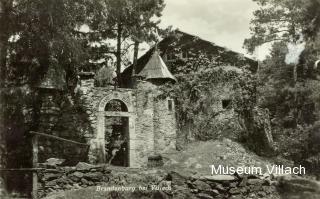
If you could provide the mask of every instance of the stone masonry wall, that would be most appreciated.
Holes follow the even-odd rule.
[[[39,115],[40,121],[38,132],[48,134],[75,141],[82,143],[87,143],[93,135],[93,133],[87,114],[79,105],[76,98],[70,96],[62,93],[43,91],[42,92],[41,102],[42,101]],[[87,159],[88,147],[80,145],[71,144],[66,142],[60,141],[50,138],[39,136],[39,162],[44,162],[50,158],[61,158],[66,160],[66,164],[74,164],[79,161],[86,161]]]
[[[203,198],[207,199],[220,198],[228,198],[243,199],[241,198],[252,199],[260,198],[269,199],[276,199],[280,198],[277,189],[278,184],[277,180],[268,176],[258,176],[248,175],[244,176],[224,175],[196,176],[186,176],[176,172],[172,171],[167,172],[160,169],[156,170],[129,170],[131,169],[122,170],[112,169],[102,165],[98,166],[91,165],[84,163],[80,163],[74,167],[57,167],[39,172],[39,184],[38,195],[42,197],[57,191],[70,190],[74,190],[91,186],[100,186],[104,187],[115,186],[147,186],[148,190],[143,192],[150,194],[150,198],[172,198],[176,199],[193,198]],[[150,185],[156,185],[160,187],[169,187],[165,190],[152,190]],[[118,193],[124,198],[133,198],[124,191]],[[136,190],[134,194],[138,194],[139,190]],[[106,196],[109,193],[105,192]],[[157,197],[154,195],[160,195]]]
[[[138,81],[137,86],[137,101],[136,105],[137,115],[136,130],[138,138],[145,139],[146,142],[141,142],[139,149],[139,154],[143,162],[143,165],[146,165],[147,159],[150,156],[162,154],[171,149],[175,149],[176,139],[176,121],[175,116],[174,105],[173,103],[171,112],[168,108],[168,99],[162,99],[158,98],[159,92],[158,87],[150,82],[142,81]]]
[[[155,153],[154,148],[154,119],[153,121],[154,115],[154,91],[155,87],[151,84],[146,83],[148,82],[141,82],[137,84],[137,96],[136,111],[137,115],[136,130],[137,134],[136,135],[138,140],[144,140],[143,142],[137,143],[137,154],[141,165],[147,165],[147,157]]]
[[[108,87],[94,87],[94,83],[93,79],[88,79],[86,80],[81,80],[81,86],[77,88],[77,92],[79,95],[82,102],[81,103],[89,116],[91,126],[94,130],[94,135],[91,139],[90,143],[89,158],[89,163],[101,163],[105,162],[104,157],[101,157],[101,151],[105,151],[105,142],[106,122],[105,118],[109,113],[113,116],[124,116],[129,118],[129,165],[132,167],[139,167],[146,166],[148,161],[148,157],[153,155],[170,149],[175,148],[175,141],[176,131],[174,105],[172,111],[168,111],[168,99],[158,99],[157,97],[158,91],[157,86],[149,82],[143,81],[138,81],[136,89],[128,89]],[[123,113],[105,112],[105,106],[111,99],[118,99],[125,103],[128,109],[128,113]]]
[[[211,89],[210,93],[208,93],[209,98],[211,101],[209,102],[212,109],[217,115],[210,121],[214,124],[210,132],[214,138],[221,137],[236,138],[240,130],[237,121],[237,117],[233,109],[233,103],[232,105],[233,98],[232,98],[234,90],[232,81],[228,82],[221,82],[214,85]],[[223,101],[227,101],[229,100],[230,102],[229,106],[223,108]]]
[[[164,153],[168,151],[176,148],[176,133],[177,129],[175,113],[174,105],[174,101],[172,99],[166,98],[164,99],[157,99],[155,100],[155,104],[154,111],[155,109],[154,121],[155,127],[154,131],[155,149],[156,153]],[[172,106],[171,110],[169,110],[169,106]],[[171,105],[168,104],[171,103]]]
[[[81,99],[83,108],[85,109],[88,114],[92,129],[94,130],[94,135],[90,141],[90,148],[88,158],[89,163],[101,163],[105,162],[104,152],[105,150],[104,146],[105,142],[105,111],[104,113],[105,107],[109,100],[118,99],[124,102],[128,107],[129,112],[132,116],[131,121],[136,119],[134,118],[135,104],[135,92],[131,89],[118,89],[116,90],[112,87],[94,87],[94,79],[90,79],[86,80],[81,80],[81,86],[77,88],[77,92]],[[129,124],[129,128],[134,128],[133,126]]]
[[[75,189],[84,188],[89,186],[93,186],[101,184],[109,181],[109,177],[111,170],[104,166],[96,166],[81,162],[79,162],[76,166],[72,167],[60,167],[54,166],[56,167],[50,168],[44,166],[44,170],[38,172],[38,193],[39,199],[47,195],[47,194],[59,191]]]

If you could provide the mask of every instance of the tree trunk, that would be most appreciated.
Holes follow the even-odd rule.
[[[9,36],[9,13],[12,6],[13,1],[11,0],[10,1],[4,0],[0,0],[0,28],[1,26],[0,35],[0,85],[2,88],[5,84],[7,75],[7,65],[6,67],[7,57],[8,42]]]
[[[116,64],[116,71],[117,79],[116,86],[121,86],[121,80],[120,76],[121,70],[121,47],[122,31],[122,26],[119,22],[117,29],[117,44],[116,59],[117,59]]]
[[[9,30],[8,23],[9,13],[12,6],[12,0],[0,0],[0,88],[5,86],[7,74],[7,70],[6,63],[8,43],[9,35]],[[6,141],[6,135],[4,131],[0,131],[0,168],[2,169],[7,168],[7,153],[8,149]],[[0,176],[0,192],[3,192],[4,195],[6,191],[6,184],[7,180],[6,179],[6,175],[2,174]],[[4,125],[4,118],[0,118],[0,129],[3,129]]]
[[[295,64],[293,70],[293,76],[294,86],[296,86],[297,80],[297,64]]]
[[[137,66],[138,53],[139,49],[139,42],[137,41],[135,41],[134,45],[134,49],[133,62],[132,75],[131,79],[132,77],[132,85],[135,85],[135,77]]]
[[[298,119],[299,112],[298,107],[298,100],[297,85],[297,64],[294,64],[293,71],[293,79],[294,95],[294,117],[296,125],[298,122],[299,117]]]

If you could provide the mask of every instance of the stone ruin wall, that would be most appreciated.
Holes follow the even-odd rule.
[[[147,169],[141,169],[139,170],[127,168],[125,171],[120,168],[110,168],[105,165],[91,165],[80,161],[76,166],[72,167],[50,166],[49,168],[45,165],[41,165],[44,169],[38,171],[39,180],[38,187],[38,197],[41,198],[52,194],[58,192],[69,190],[75,190],[83,188],[92,187],[97,190],[98,186],[105,187],[110,187],[133,186],[138,189],[133,193],[124,191],[118,193],[119,198],[136,198],[138,194],[142,198],[203,198],[207,199],[220,198],[247,199],[255,199],[259,198],[266,199],[277,199],[284,198],[288,199],[301,198],[320,198],[320,184],[316,181],[296,176],[286,175],[282,176],[272,175],[209,175],[199,174],[193,175],[183,172],[171,171],[167,171],[156,168],[151,171]],[[156,185],[162,187],[171,187],[171,190],[151,190],[151,185]],[[138,191],[139,186],[149,187],[147,191]],[[102,193],[110,199],[112,191]]]
[[[41,93],[41,107],[39,111],[40,118],[38,132],[44,133],[83,143],[87,143],[93,136],[93,131],[90,125],[88,115],[84,110],[80,110],[78,105],[72,97],[49,90]],[[52,139],[41,136],[38,136],[39,156],[39,162],[45,162],[49,158],[58,158],[65,159],[67,164],[73,164],[79,161],[87,161],[88,147],[81,145],[76,145],[65,142]]]
[[[176,147],[176,136],[177,127],[175,111],[174,105],[174,101],[168,98],[164,98],[166,99],[157,99],[155,103],[155,114],[154,118],[155,128],[154,133],[155,131],[155,151],[160,154],[170,152],[170,150],[175,149]],[[169,110],[169,100],[173,101],[172,102],[172,110]]]
[[[106,129],[105,126],[105,113],[104,109],[109,100],[115,99],[119,99],[125,103],[127,107],[129,112],[133,116],[128,120],[134,120],[135,94],[133,90],[127,89],[120,89],[114,90],[110,87],[94,87],[94,79],[90,79],[86,80],[81,80],[81,86],[77,88],[77,92],[80,97],[82,105],[86,111],[89,115],[90,123],[92,128],[94,132],[94,135],[89,142],[90,148],[88,156],[88,161],[95,164],[98,163],[105,163],[105,158],[103,155],[105,140],[104,142]],[[129,124],[129,129],[135,127]],[[129,150],[132,150],[131,146]]]
[[[107,87],[94,87],[94,78],[89,79],[81,79],[81,85],[76,88],[76,96],[77,102],[73,102],[70,98],[68,103],[61,103],[63,104],[77,104],[81,107],[82,111],[78,111],[70,105],[63,105],[62,107],[60,102],[53,102],[60,105],[50,105],[51,101],[47,98],[44,112],[48,112],[49,116],[42,123],[45,132],[72,140],[90,144],[89,148],[82,147],[45,138],[40,138],[40,144],[42,150],[39,155],[42,162],[49,158],[53,157],[67,159],[73,158],[74,160],[87,161],[94,164],[105,162],[102,151],[104,151],[104,135],[105,127],[98,115],[104,112],[99,112],[99,108],[104,110],[104,106],[110,99],[119,99],[127,105],[131,116],[129,124],[131,135],[129,146],[132,160],[130,166],[137,167],[147,164],[147,160],[148,156],[153,155],[162,154],[176,148],[176,134],[177,129],[175,113],[175,109],[170,111],[168,107],[168,99],[157,98],[158,94],[157,86],[149,82],[143,81],[138,81],[137,85],[137,89],[130,89]],[[221,82],[213,86],[210,95],[210,102],[212,109],[216,112],[222,112],[212,119],[217,127],[211,131],[218,136],[225,136],[231,138],[235,138],[238,133],[239,129],[233,109],[224,109],[222,106],[222,100],[228,99],[232,100],[233,82]],[[51,128],[51,123],[58,124]],[[227,132],[226,135],[221,135],[222,132]]]
[[[83,143],[87,143],[89,147],[72,144],[43,137],[39,137],[39,161],[44,162],[49,158],[59,158],[66,159],[67,163],[71,165],[79,161],[86,161],[94,164],[101,163],[105,163],[105,139],[106,123],[104,107],[111,99],[117,99],[123,101],[128,108],[128,112],[113,113],[113,116],[125,116],[129,118],[129,157],[130,167],[139,167],[147,165],[149,156],[161,154],[176,148],[176,124],[174,106],[172,111],[168,110],[168,99],[163,99],[157,98],[158,93],[157,86],[149,82],[141,81],[138,84],[137,89],[131,89],[107,87],[94,87],[94,79],[83,79],[75,91],[75,96],[66,96],[52,91],[43,93],[42,100],[42,105],[40,111],[40,123],[39,132],[45,133],[76,141]]]
[[[240,175],[202,175],[186,176],[174,171],[165,171],[157,168],[154,172],[143,170],[133,170],[127,169],[126,171],[108,168],[104,165],[95,166],[80,162],[74,167],[56,167],[39,171],[38,197],[43,197],[55,192],[85,188],[91,186],[101,186],[105,187],[118,186],[123,186],[124,182],[128,183],[130,182],[137,187],[140,186],[145,186],[149,187],[149,191],[144,191],[143,194],[147,194],[151,198],[240,198],[260,198],[271,199],[280,198],[277,190],[281,185],[276,179],[271,176]],[[170,186],[172,190],[161,191],[163,197],[155,197],[160,191],[150,191],[151,185],[166,186]],[[136,194],[141,194],[138,189],[135,194],[128,196],[126,192],[119,192],[124,195],[126,199]]]
[[[142,90],[138,88],[136,91],[137,92],[136,99],[136,113],[137,117],[136,124],[136,136],[137,140],[145,140],[139,144],[137,142],[136,145],[136,152],[139,166],[140,165],[146,165],[147,161],[147,156],[154,151],[154,123],[153,119],[154,113],[153,105],[154,99],[151,90],[146,89]]]
[[[157,86],[149,82],[143,81],[139,81],[137,84],[137,116],[136,129],[137,135],[140,139],[148,134],[147,146],[140,146],[145,148],[140,151],[141,156],[139,157],[143,158],[144,151],[148,153],[148,155],[156,155],[165,153],[171,149],[171,150],[176,148],[176,132],[177,128],[174,107],[174,103],[172,111],[168,111],[168,98],[164,99],[158,98],[159,93],[157,89]],[[144,162],[146,161],[144,157]]]
[[[115,90],[113,88],[101,87],[94,87],[92,79],[87,80],[81,81],[81,85],[78,89],[82,103],[88,113],[92,128],[94,129],[95,134],[90,141],[89,162],[92,163],[98,163],[104,157],[99,157],[104,146],[101,141],[105,137],[98,134],[104,134],[105,128],[104,123],[100,121],[99,114],[105,114],[101,112],[97,112],[98,109],[104,109],[105,104],[110,100],[114,99],[118,99],[122,101],[128,106],[128,110],[130,115],[129,120],[129,134],[130,140],[129,145],[130,167],[137,167],[146,166],[149,156],[165,152],[171,149],[175,149],[176,125],[174,106],[172,111],[168,111],[168,99],[158,99],[157,97],[158,91],[156,86],[148,82],[143,81],[139,82],[136,89],[127,89],[119,88]]]
[[[237,117],[234,111],[233,106],[233,99],[232,97],[234,92],[233,85],[233,81],[228,81],[230,82],[220,82],[214,85],[213,86],[208,96],[211,96],[211,102],[210,100],[211,108],[218,114],[211,120],[215,123],[215,127],[216,128],[212,129],[214,138],[215,137],[221,137],[219,136],[230,138],[236,138],[240,131],[239,127],[237,123]],[[223,106],[223,101],[225,100],[230,100],[230,106],[225,108]]]
[[[210,118],[210,122],[212,123],[210,130],[207,134],[211,139],[215,139],[220,137],[224,137],[232,139],[236,139],[241,132],[241,127],[239,126],[238,119],[233,107],[233,98],[234,90],[233,85],[234,83],[231,79],[230,81],[220,82],[213,84],[210,89],[206,94],[206,99],[205,103],[209,105],[208,110],[210,107],[211,114],[214,114],[214,117]],[[192,122],[182,126],[183,132],[178,132],[179,137],[178,144],[179,147],[184,148],[185,143],[184,132],[189,131],[187,139],[189,140],[193,140],[197,139],[193,133],[198,131],[199,126],[195,125]],[[226,108],[222,106],[224,100],[230,100],[230,106]]]

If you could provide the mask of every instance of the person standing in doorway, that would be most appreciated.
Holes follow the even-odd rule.
[[[122,148],[125,142],[125,140],[122,135],[118,132],[116,134],[116,138],[111,144],[111,158],[109,160],[109,164],[111,164],[111,163],[117,155]]]

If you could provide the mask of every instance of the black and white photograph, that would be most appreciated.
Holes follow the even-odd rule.
[[[320,0],[0,0],[0,199],[320,199]]]

